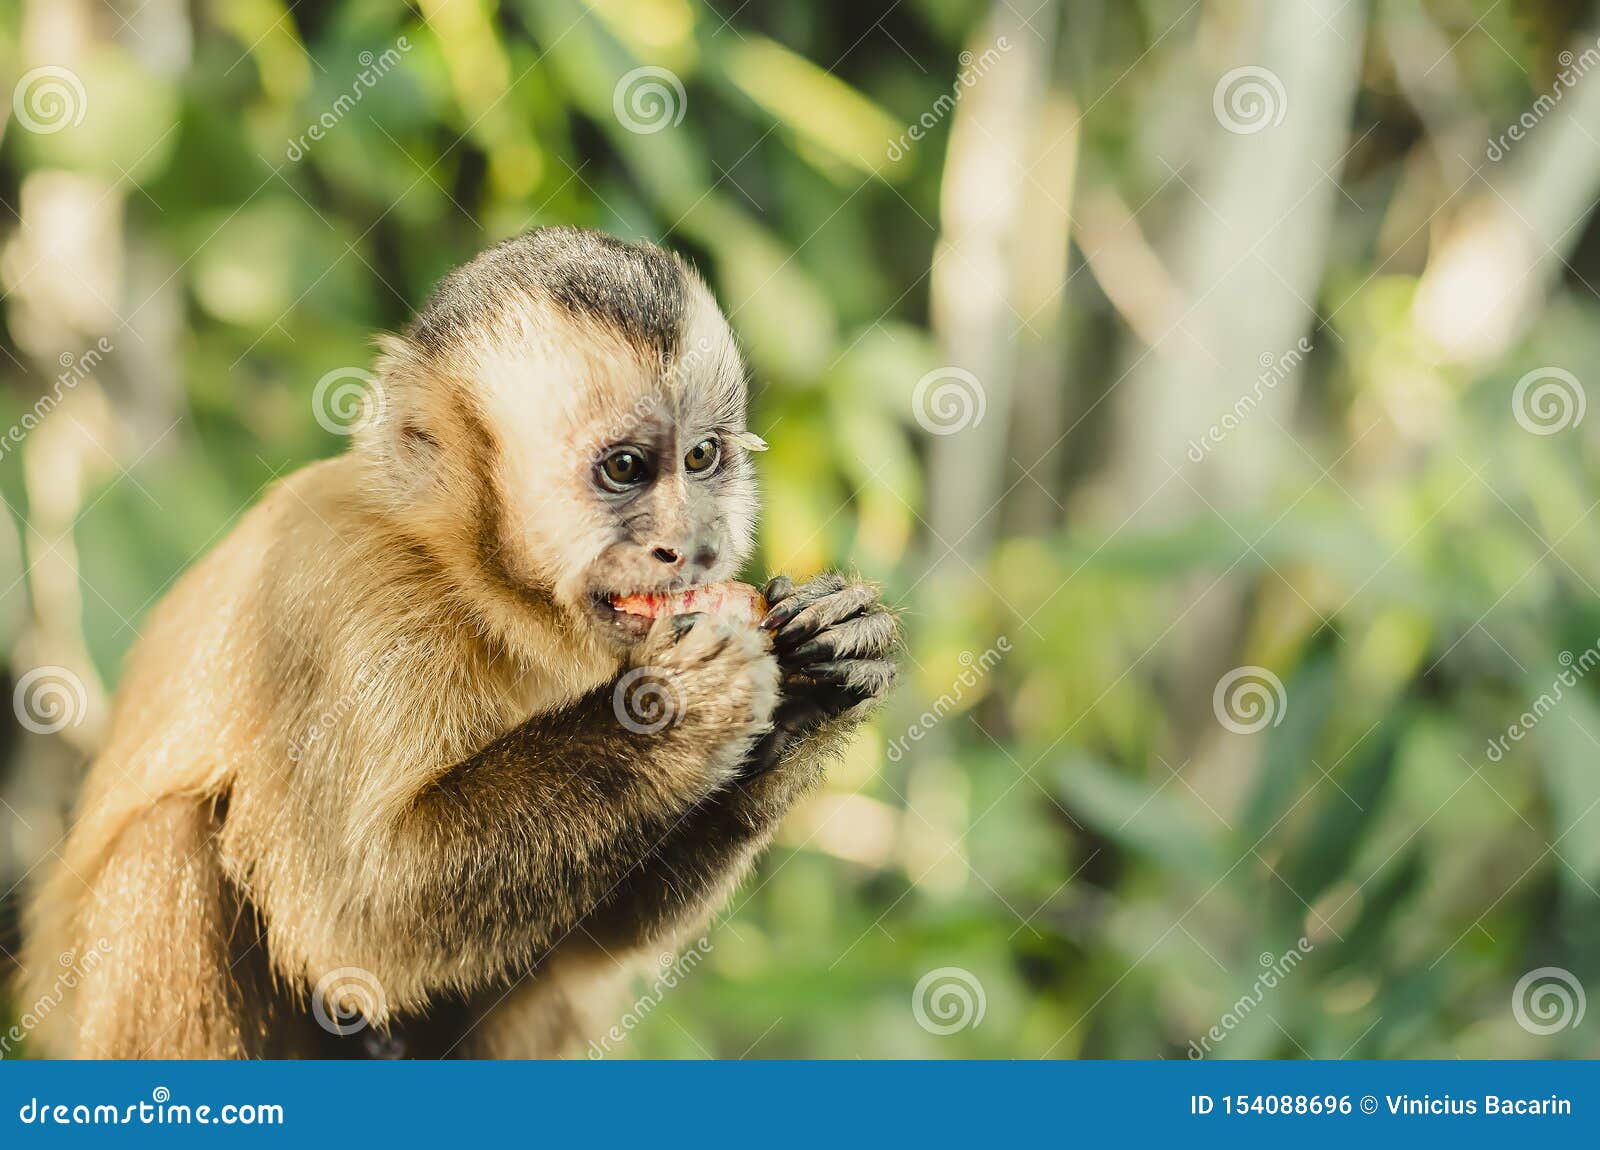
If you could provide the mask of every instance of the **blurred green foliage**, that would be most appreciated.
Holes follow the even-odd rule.
[[[1115,453],[1131,450],[1103,396],[1140,347],[1076,224],[1087,189],[1111,187],[1159,237],[1190,195],[1146,145],[1182,84],[1205,115],[1204,39],[1243,33],[1261,5],[1063,4],[1045,80],[1074,107],[1073,260],[1049,295],[1061,318],[1068,418],[1043,457],[1002,460],[1010,484],[1047,492],[1045,518],[1004,524],[972,569],[930,580],[929,438],[912,414],[913,386],[943,359],[929,288],[947,219],[949,118],[898,163],[886,148],[948,89],[990,8],[977,0],[706,5],[688,0],[367,0],[337,4],[218,1],[190,5],[24,4],[0,12],[0,74],[9,86],[68,42],[90,111],[77,127],[44,135],[7,125],[0,152],[5,319],[0,425],[13,425],[48,391],[58,360],[107,334],[117,351],[0,467],[15,536],[0,551],[0,630],[14,676],[81,646],[107,688],[153,601],[277,476],[342,447],[312,416],[312,387],[329,371],[370,362],[372,333],[400,328],[440,274],[497,239],[540,224],[574,223],[669,243],[694,259],[725,304],[751,363],[766,505],[759,572],[851,565],[882,581],[908,614],[908,674],[898,700],[794,822],[711,936],[710,956],[657,1004],[616,1053],[651,1056],[1181,1057],[1303,935],[1311,954],[1215,1047],[1219,1057],[1600,1055],[1595,1019],[1546,1037],[1518,1026],[1510,996],[1525,971],[1553,964],[1588,982],[1600,968],[1600,693],[1585,681],[1496,762],[1484,751],[1600,633],[1596,420],[1540,437],[1512,420],[1511,383],[1533,367],[1595,363],[1600,247],[1580,218],[1550,294],[1502,353],[1463,365],[1418,336],[1414,300],[1457,185],[1373,30],[1348,133],[1331,243],[1306,329],[1315,334],[1281,455],[1249,504],[1136,519],[1105,501]],[[1491,126],[1517,119],[1581,24],[1566,4],[1521,11],[1427,4],[1463,100]],[[1219,673],[1246,663],[1271,668],[1284,685],[1280,722],[1246,737],[1219,728],[1211,704]],[[983,988],[983,1022],[945,1036],[919,1023],[912,993],[925,974],[956,966]],[[683,119],[655,132],[630,131],[615,107],[620,76],[648,65],[682,81]],[[1012,650],[902,756],[886,752],[1002,636]],[[15,728],[8,772],[81,760]],[[15,830],[10,887],[49,845]],[[398,60],[337,115],[330,112],[387,50]],[[53,222],[51,197],[78,205]]]

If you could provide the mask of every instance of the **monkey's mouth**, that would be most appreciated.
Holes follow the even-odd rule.
[[[594,612],[603,622],[622,635],[634,639],[642,638],[657,618],[694,613],[710,613],[741,620],[753,625],[765,615],[767,607],[757,588],[734,581],[725,581],[670,591],[635,592],[598,592],[593,596]]]
[[[613,602],[622,596],[613,593],[597,592],[591,596],[591,613],[605,631],[615,638],[627,642],[634,642],[643,638],[648,632],[653,621],[652,617],[626,612],[615,607]]]

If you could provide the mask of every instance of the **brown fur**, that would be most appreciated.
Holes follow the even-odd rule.
[[[715,558],[691,577],[725,579],[747,558],[756,510],[751,462],[733,445],[713,482],[663,474],[651,493],[618,512],[587,485],[592,453],[648,424],[678,453],[709,427],[743,430],[744,378],[731,338],[707,291],[674,256],[560,228],[511,241],[451,277],[407,337],[384,339],[377,369],[384,410],[343,456],[307,467],[276,486],[152,613],[125,673],[108,742],[89,775],[73,832],[29,906],[23,1002],[51,993],[60,955],[111,947],[31,1036],[47,1055],[85,1057],[225,1057],[359,1053],[398,1035],[420,1035],[403,1054],[556,1055],[612,1021],[609,1004],[638,960],[701,926],[740,878],[857,713],[836,705],[796,739],[778,737],[792,708],[790,671],[750,630],[715,619],[658,622],[641,641],[620,643],[591,613],[593,593],[688,582],[688,570],[664,574],[649,556],[662,539],[715,539]],[[612,686],[628,666],[650,666],[674,684],[680,721],[641,735],[619,724]],[[357,999],[366,1048],[313,1022],[311,992],[352,972],[382,990]],[[881,653],[882,643],[849,640],[836,653]],[[882,693],[878,679],[849,701]]]

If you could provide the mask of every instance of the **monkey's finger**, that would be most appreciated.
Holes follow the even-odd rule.
[[[663,616],[654,621],[636,661],[647,667],[655,658],[678,666],[686,660],[700,665],[718,658],[727,648],[733,639],[732,629],[718,616],[704,612],[692,612],[683,615]]]
[[[705,616],[701,611],[667,617],[665,625],[670,632],[674,644],[681,639],[691,631],[699,620]]]
[[[841,660],[814,664],[806,671],[816,682],[839,686],[864,699],[875,699],[883,696],[892,688],[897,675],[895,664],[882,660]]]
[[[761,622],[761,626],[768,630],[776,630],[784,625],[809,605],[845,588],[845,578],[836,572],[827,572],[794,589],[779,606],[773,608]]]
[[[782,662],[798,665],[850,657],[880,657],[887,654],[894,644],[897,628],[894,616],[885,610],[873,610],[828,628],[782,655]]]
[[[820,683],[813,675],[811,666],[799,667],[784,667],[780,664],[780,687],[781,697],[777,708],[781,710],[790,705],[799,705],[805,701],[814,699],[832,688]]]
[[[849,581],[843,574],[837,571],[826,571],[812,578],[801,589],[809,598],[816,599],[843,589]]]
[[[827,708],[817,699],[809,698],[801,698],[784,703],[774,717],[775,727],[795,734],[803,732],[828,718]]]
[[[743,770],[743,779],[753,779],[776,767],[785,753],[796,741],[838,713],[840,709],[818,699],[806,697],[790,699],[780,704],[774,715],[774,726],[752,750]]]
[[[795,594],[795,585],[789,577],[781,575],[775,577],[768,582],[762,590],[762,595],[770,607],[775,606]]]
[[[790,646],[859,614],[878,601],[878,590],[866,584],[854,584],[838,592],[827,596],[806,606],[778,630],[775,643],[781,648]]]

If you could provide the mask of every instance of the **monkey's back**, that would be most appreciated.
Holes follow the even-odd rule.
[[[232,971],[240,932],[259,929],[267,982],[301,987],[327,970],[355,964],[380,976],[393,1006],[422,1005],[426,986],[450,980],[464,956],[439,953],[427,939],[366,930],[373,918],[347,894],[367,836],[376,835],[432,775],[531,715],[571,701],[608,673],[604,663],[567,656],[554,670],[513,661],[484,636],[482,624],[453,599],[437,558],[423,554],[376,510],[358,464],[349,455],[306,467],[273,487],[215,548],[183,575],[148,617],[117,692],[106,745],[88,772],[72,832],[30,903],[25,951],[32,976],[23,1001],[59,994],[64,1001],[34,1038],[50,1054],[125,1051],[135,1037],[117,1031],[148,1024],[138,1011],[107,1003],[110,1035],[71,1034],[68,1017],[96,1013],[73,1001],[94,992],[99,975],[66,989],[52,984],[60,953],[84,954],[110,932],[116,961],[146,971],[137,993],[171,998],[174,1012],[199,1018],[224,1011],[220,1001],[186,1001],[181,948],[213,953]],[[239,1042],[237,1053],[257,1052],[253,1036],[207,1035],[204,1046]],[[240,991],[214,987],[213,999]]]

